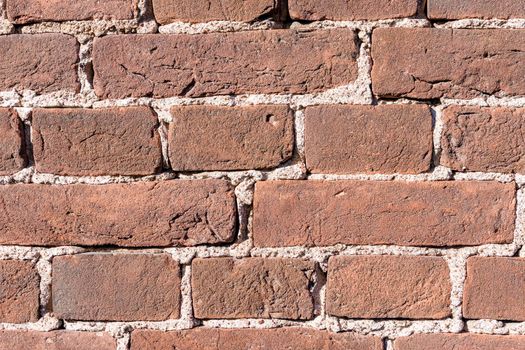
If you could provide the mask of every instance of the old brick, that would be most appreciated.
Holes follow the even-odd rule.
[[[0,199],[3,204],[0,214],[0,244],[39,245],[49,246],[63,245],[165,246],[178,245],[188,246],[207,243],[222,243],[231,241],[235,233],[236,219],[235,200],[233,190],[227,182],[219,180],[174,180],[162,182],[145,182],[125,184],[95,185],[32,185],[22,184],[6,186],[0,186]]]
[[[39,276],[32,262],[27,261],[3,260],[0,263],[0,322],[15,323],[36,322],[39,317]],[[3,344],[0,338],[0,346]]]
[[[93,53],[95,75],[94,86],[97,95],[104,98],[118,98],[146,96],[159,97],[183,96],[192,97],[215,95],[251,93],[307,93],[320,91],[350,83],[355,80],[357,72],[356,59],[358,51],[355,33],[347,28],[307,32],[300,32],[292,30],[252,31],[233,33],[217,33],[198,35],[130,35],[108,36],[95,39]]]
[[[103,19],[109,20],[122,19],[133,19],[137,14],[137,0],[107,0],[103,1],[95,0],[70,1],[66,2],[43,0],[6,0],[6,9],[8,18],[16,24],[24,24],[43,21],[51,21],[55,22],[73,20],[80,20]]]
[[[177,171],[257,169],[272,168],[291,158],[293,150],[293,115],[287,106],[267,106],[233,107],[191,106],[176,107],[172,108],[173,122],[170,126],[169,134],[170,160],[172,168]]]
[[[244,21],[246,22],[255,20],[263,16],[270,15],[274,10],[274,0],[245,0],[241,1],[235,0],[211,0],[207,2],[197,2],[186,0],[153,0],[153,7],[156,20],[162,24],[166,24],[177,21],[197,23],[195,22],[218,21]]]
[[[430,19],[446,19],[451,20],[469,18],[482,18],[486,19],[497,18],[505,19],[514,18],[521,18],[525,17],[525,0],[502,0],[498,1],[490,0],[465,0],[461,1],[455,0],[429,0],[427,4],[428,8],[427,12]]]
[[[467,260],[467,278],[465,283],[463,309],[464,317],[472,319],[495,319],[519,321],[525,321],[525,270],[525,258],[510,258],[474,257]]]
[[[515,185],[487,182],[422,182],[333,181],[270,181],[257,183],[255,188],[253,233],[255,246],[267,247],[290,246],[323,246],[339,244],[389,244],[423,246],[477,245],[487,243],[510,243],[513,239],[515,212]]]
[[[380,0],[376,1],[364,0],[331,0],[327,1],[305,0],[288,0],[289,12],[292,19],[313,21],[318,20],[375,20],[408,17],[416,15],[418,8],[418,0]]]
[[[448,350],[470,349],[481,350],[517,350],[522,349],[525,342],[525,336],[508,336],[510,335],[501,336],[468,334],[419,334],[408,337],[402,337],[395,340],[394,345],[394,350],[433,350],[437,349]]]
[[[100,350],[116,350],[116,340],[106,333],[96,332],[54,331],[50,332],[42,332],[18,330],[5,330],[0,332],[0,349],[4,350],[73,350],[91,350],[95,349]]]
[[[353,318],[398,318],[421,319],[443,319],[452,313],[449,308],[451,287],[448,266],[444,259],[437,257],[399,256],[338,256],[329,258],[326,303],[326,311],[330,315]]]
[[[522,136],[525,131],[525,109],[465,107],[447,107],[444,112],[444,129],[442,137],[442,148],[441,163],[455,170],[464,171],[516,172],[524,173],[525,169],[525,141]]]
[[[22,123],[14,111],[4,108],[0,108],[0,175],[7,175],[12,174],[22,169],[25,165],[25,159],[23,155],[23,138]]]
[[[148,175],[159,171],[162,167],[162,155],[159,135],[157,131],[158,121],[152,110],[146,107],[131,107],[129,108],[94,109],[36,109],[33,113],[33,150],[37,170],[41,172],[65,175]]]
[[[525,66],[523,62],[523,53],[525,49],[525,31],[497,29],[446,29],[424,28],[381,28],[373,30],[372,55],[374,63],[372,71],[372,84],[374,93],[381,97],[405,97],[421,99],[450,98],[471,98],[485,94],[497,96],[525,94],[525,80],[515,78],[525,75]],[[511,42],[512,50],[508,49]]]
[[[32,90],[38,93],[47,93],[59,90],[66,90],[74,92],[78,92],[80,87],[77,77],[77,68],[79,44],[73,36],[61,34],[37,34],[31,35],[19,34],[15,35],[0,36],[0,60],[2,64],[0,68],[0,90]]]
[[[281,259],[249,258],[238,260],[230,258],[195,259],[192,264],[192,292],[195,317],[203,319],[218,318],[226,319],[231,318],[273,318],[296,319],[310,319],[313,315],[313,301],[309,291],[309,285],[313,276],[315,267],[313,262],[294,259]]]
[[[52,299],[54,315],[63,319],[103,321],[165,320],[179,318],[180,296],[180,270],[177,262],[172,259],[170,255],[118,254],[83,254],[74,256],[61,256],[53,259]]]
[[[309,170],[314,173],[419,173],[429,170],[432,154],[432,118],[429,108],[423,105],[344,106],[334,105],[307,107],[305,114],[305,143],[306,163]]]
[[[170,350],[174,349],[195,350],[287,350],[293,349],[310,350],[382,350],[382,343],[380,338],[357,335],[352,333],[331,333],[327,331],[323,331],[301,328],[255,329],[223,329],[198,328],[187,331],[181,331],[163,332],[147,330],[139,330],[132,332],[131,345],[131,350],[140,350],[144,349],[155,350]]]

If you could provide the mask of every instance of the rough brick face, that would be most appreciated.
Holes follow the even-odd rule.
[[[36,164],[36,168],[39,172],[66,175],[148,175],[158,172],[162,167],[162,158],[160,137],[157,131],[158,121],[152,110],[146,107],[131,107],[127,108],[95,109],[38,109],[33,112],[33,151]]]
[[[263,16],[270,15],[274,10],[274,0],[245,0],[241,1],[235,0],[213,0],[206,2],[195,2],[188,0],[153,0],[153,7],[157,23],[166,24],[177,21],[197,23],[195,22],[218,21],[252,21]]]
[[[170,159],[172,169],[179,171],[218,170],[260,169],[275,167],[291,158],[293,150],[293,114],[288,106],[215,107],[209,106],[186,106],[172,108],[173,122],[170,126],[169,133]]]
[[[54,91],[63,90],[77,92],[80,86],[77,77],[77,68],[79,44],[73,36],[61,34],[39,34],[29,35],[21,34],[17,35],[0,36],[0,63],[0,91],[9,90],[32,90],[38,93],[49,93]]]
[[[9,109],[0,108],[0,175],[7,175],[12,174],[22,169],[25,165],[22,124],[15,112]]]
[[[465,107],[458,107],[445,108],[443,120],[445,125],[442,137],[442,148],[441,163],[455,170],[464,171],[507,172],[516,172],[523,173],[525,169],[525,141],[522,137],[525,131],[525,109]]]
[[[17,330],[5,330],[0,332],[0,349],[21,350],[69,350],[73,349],[78,350],[116,350],[116,341],[109,334],[96,332],[90,333],[84,332],[64,331],[41,332]]]
[[[7,323],[15,323],[34,322],[38,320],[39,312],[39,277],[33,263],[29,261],[3,260],[0,263],[0,322]],[[3,344],[0,337],[0,349]]]
[[[255,188],[253,233],[255,246],[267,247],[290,246],[322,246],[340,244],[387,244],[429,246],[475,245],[489,243],[511,242],[514,234],[515,204],[515,185],[486,182],[387,182],[365,181],[271,181],[257,183]]]
[[[486,18],[484,19],[497,18],[505,19],[512,18],[525,18],[525,0],[503,0],[499,1],[487,0],[428,0],[427,4],[428,8],[428,17],[432,19],[446,19],[450,20],[468,18]]]
[[[381,338],[356,335],[351,333],[333,333],[302,328],[258,329],[245,329],[239,330],[223,329],[198,328],[190,331],[164,332],[141,330],[132,331],[131,350],[140,350],[144,349],[155,350],[169,350],[173,349],[196,350],[285,350],[291,349],[312,350],[382,350]]]
[[[278,318],[303,320],[313,318],[313,300],[309,290],[309,284],[312,280],[315,269],[314,263],[297,259],[279,259],[249,258],[238,260],[230,258],[195,259],[192,264],[192,292],[195,317],[200,319],[221,318]]]
[[[305,0],[289,0],[288,2],[290,15],[292,19],[313,21],[316,20],[376,20],[392,18],[408,17],[413,16],[417,13],[418,5],[418,0],[380,0],[376,1],[362,0],[331,0],[327,1]]]
[[[525,305],[522,300],[525,300],[525,258],[505,258],[473,257],[468,259],[467,264],[467,278],[465,284],[463,308],[464,316],[471,319],[495,319],[519,321],[525,321]]]
[[[62,186],[40,185],[16,185],[0,187],[0,199],[3,204],[0,214],[0,243],[5,244],[34,245],[52,246],[57,245],[98,245],[139,246],[160,246],[181,245],[188,246],[207,243],[222,243],[231,241],[235,232],[236,220],[235,200],[232,188],[225,181],[215,180],[174,180],[162,182],[147,182],[127,184],[93,185],[66,185]]]
[[[333,106],[308,107],[305,112],[305,143],[306,163],[309,170],[314,173],[419,173],[429,170],[432,153],[432,119],[429,107],[422,105],[347,106]]]
[[[66,2],[45,0],[6,0],[6,7],[8,18],[15,23],[19,24],[23,24],[42,21],[55,21],[102,19],[131,19],[135,17],[137,13],[137,0],[107,0],[103,1],[95,0],[71,1]]]
[[[525,342],[525,336],[497,336],[487,335],[465,334],[420,334],[407,337],[401,337],[394,341],[394,350],[433,350],[437,349],[448,350],[464,349],[487,350],[514,350],[522,349]]]
[[[190,97],[250,93],[307,93],[320,91],[350,83],[355,80],[357,71],[356,60],[358,49],[354,32],[347,29],[335,29],[310,32],[301,32],[290,30],[256,31],[233,33],[216,33],[201,35],[131,35],[109,36],[95,39],[93,51],[95,76],[94,85],[97,95],[104,98],[118,98],[147,96],[158,97],[185,96]]]
[[[525,66],[523,62],[523,51],[525,51],[525,31],[517,30],[409,28],[380,28],[373,31],[372,50],[373,65],[372,74],[372,86],[375,94],[382,97],[406,97],[419,99],[454,98],[472,98],[486,93],[496,96],[525,94],[525,81],[515,77],[525,75]],[[512,43],[510,50],[508,43]]]
[[[83,255],[54,257],[53,262],[53,279],[52,284],[53,314],[62,319],[101,321],[165,320],[178,318],[180,305],[180,273],[178,264],[168,255],[119,254],[115,255],[107,254],[87,254]]]
[[[339,256],[330,258],[328,265],[328,276],[326,300],[326,309],[328,314],[338,316],[353,318],[398,318],[421,319],[441,319],[450,315],[450,296],[451,286],[449,280],[449,271],[446,261],[439,257],[399,256]]]

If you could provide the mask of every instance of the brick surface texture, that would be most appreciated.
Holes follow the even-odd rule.
[[[0,0],[0,350],[525,350],[525,0],[80,0]]]

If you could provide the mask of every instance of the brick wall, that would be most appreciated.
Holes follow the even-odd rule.
[[[207,0],[86,0],[80,1],[0,0],[0,349],[157,350],[232,350],[265,349],[344,350],[525,349],[525,140],[525,0]]]

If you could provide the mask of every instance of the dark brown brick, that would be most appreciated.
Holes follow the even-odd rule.
[[[97,321],[127,321],[175,319],[179,317],[180,299],[180,269],[178,264],[170,255],[120,254],[82,254],[84,255],[54,257],[52,266],[53,270],[52,291],[53,314],[59,318],[63,319]]]
[[[215,33],[199,35],[113,35],[95,39],[93,53],[95,75],[94,86],[97,95],[103,98],[118,98],[146,96],[158,97],[184,96],[191,97],[251,93],[308,93],[320,91],[354,82],[357,75],[356,59],[358,51],[355,32],[347,29],[333,29],[308,32],[300,32],[291,30],[253,31],[230,33]]]
[[[427,13],[429,18],[434,19],[447,19],[449,20],[471,18],[482,18],[486,19],[497,18],[503,19],[516,18],[525,18],[525,0],[502,0],[498,1],[490,0],[470,0],[466,1],[450,0],[428,0],[427,4],[428,8]]]
[[[432,156],[432,118],[429,108],[423,105],[344,106],[336,105],[325,105],[305,108],[305,145],[306,163],[309,170],[314,173],[420,173],[429,170]]]
[[[16,113],[12,110],[4,108],[0,108],[0,175],[7,175],[15,173],[23,169],[25,165],[23,133],[21,120],[17,117]]]
[[[514,236],[515,204],[515,185],[492,182],[409,182],[393,181],[389,182],[369,181],[267,181],[257,183],[255,188],[253,233],[255,245],[265,247],[294,246],[325,246],[339,244],[390,244],[416,246],[441,246],[474,245],[490,243],[511,243]]]
[[[116,341],[109,334],[98,332],[86,332],[64,331],[41,332],[18,330],[2,330],[0,333],[0,349],[5,350],[90,350],[116,350]]]
[[[0,322],[15,323],[36,322],[39,317],[39,276],[33,263],[29,261],[3,260],[0,263]],[[3,344],[0,337],[0,349]]]
[[[158,122],[156,115],[148,107],[130,107],[128,108],[93,109],[36,109],[33,113],[33,151],[36,164],[36,168],[39,172],[63,175],[92,175],[149,175],[158,172],[162,167],[162,156],[159,132],[157,132]]]
[[[293,150],[293,114],[287,106],[274,106],[267,105],[243,107],[179,106],[172,109],[173,121],[169,130],[170,161],[173,169],[177,171],[220,170],[262,169],[275,167],[291,158]]]
[[[326,309],[328,314],[336,316],[354,318],[379,318],[440,319],[450,316],[450,300],[451,286],[449,278],[449,270],[446,261],[439,257],[399,256],[338,256],[329,258],[328,267],[328,276],[326,296]]]
[[[3,204],[0,214],[0,244],[7,244],[55,246],[55,245],[112,245],[133,247],[144,246],[159,246],[211,244],[228,242],[232,240],[235,234],[236,222],[235,198],[231,186],[223,180],[172,180],[163,182],[143,182],[127,184],[93,185],[32,185],[24,184],[0,186],[0,199]]]
[[[238,260],[230,258],[195,259],[192,264],[192,293],[195,318],[204,319],[261,318],[308,319],[313,318],[313,300],[309,290],[309,285],[312,281],[315,268],[314,263],[297,259],[247,258]]]

